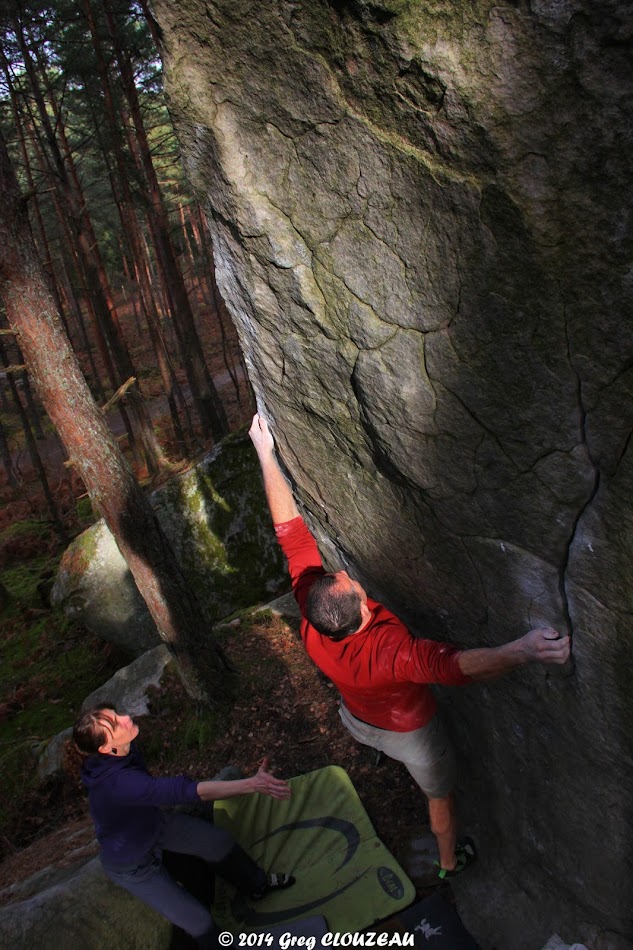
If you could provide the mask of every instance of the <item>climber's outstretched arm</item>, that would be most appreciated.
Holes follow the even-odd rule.
[[[274,525],[279,524],[292,520],[299,514],[291,488],[279,466],[275,453],[274,441],[266,420],[259,414],[255,414],[249,433],[250,437],[257,452],[262,471],[266,496]]]
[[[533,629],[520,638],[495,648],[478,648],[465,650],[459,654],[459,664],[461,672],[475,679],[487,679],[499,676],[519,666],[533,662],[564,664],[570,655],[570,641],[568,636],[560,637],[556,629],[545,627]]]

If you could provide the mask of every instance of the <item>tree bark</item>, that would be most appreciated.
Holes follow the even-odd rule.
[[[64,541],[68,541],[57,505],[51,492],[46,473],[31,427],[27,412],[22,403],[15,378],[13,372],[8,372],[6,375],[13,398],[15,408],[20,419],[32,465],[40,481],[53,524],[58,535]],[[0,337],[0,363],[6,370],[10,363],[7,357],[2,337]],[[8,308],[5,300],[5,306],[8,314]]]
[[[13,466],[13,462],[11,453],[5,431],[0,418],[0,458],[4,467],[8,483],[11,488],[16,491],[18,487],[18,483]]]
[[[34,248],[26,210],[4,142],[0,136],[0,289],[9,321],[17,334],[35,385],[43,402],[86,486],[93,505],[105,519],[127,563],[160,633],[177,660],[189,695],[198,700],[207,698],[195,664],[204,662],[217,675],[223,666],[218,650],[203,637],[208,626],[200,606],[185,580],[153,510],[137,484],[88,388],[63,328]]]
[[[109,0],[104,0],[103,6],[109,31],[120,72],[124,94],[127,100],[136,135],[127,138],[140,172],[146,177],[148,196],[148,221],[160,267],[166,278],[166,290],[175,327],[180,323],[183,333],[178,335],[183,363],[190,381],[190,387],[204,426],[209,428],[216,440],[228,433],[229,429],[225,411],[206,364],[186,289],[175,255],[170,238],[168,221],[150,150],[139,104],[131,65],[127,53],[122,47],[114,13]]]
[[[49,276],[51,289],[67,333],[72,343],[72,339],[63,306],[58,286],[47,234],[39,204],[37,192],[31,166],[31,160],[27,149],[25,129],[20,113],[11,70],[9,62],[4,52],[0,47],[0,61],[9,93],[22,161],[29,188],[34,196],[32,207],[38,226],[38,232],[43,254],[45,269]]]

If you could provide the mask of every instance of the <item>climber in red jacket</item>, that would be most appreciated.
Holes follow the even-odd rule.
[[[552,627],[537,628],[501,647],[460,650],[450,644],[413,637],[403,623],[384,606],[370,599],[361,585],[344,571],[326,573],[315,542],[299,514],[291,489],[276,460],[273,439],[265,418],[256,414],[249,433],[260,460],[266,494],[278,540],[287,558],[294,593],[302,613],[301,635],[308,654],[323,673],[337,686],[341,696],[340,717],[353,738],[403,763],[428,798],[430,825],[439,846],[439,878],[453,877],[476,859],[475,845],[468,837],[457,841],[457,825],[453,789],[455,774],[454,756],[438,715],[430,684],[465,685],[474,680],[492,678],[531,661],[564,664],[570,653],[569,637],[561,637]]]

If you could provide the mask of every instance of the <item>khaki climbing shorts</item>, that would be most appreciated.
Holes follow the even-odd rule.
[[[345,727],[358,742],[371,747],[404,764],[416,782],[428,798],[444,798],[453,791],[456,773],[456,766],[453,750],[437,713],[429,723],[419,729],[407,732],[395,732],[375,727],[355,718],[346,708],[341,700],[339,714]]]

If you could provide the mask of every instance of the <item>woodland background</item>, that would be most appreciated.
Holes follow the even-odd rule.
[[[31,287],[41,279],[40,261],[52,311],[57,311],[94,401],[144,494],[196,460],[219,439],[251,417],[252,400],[234,329],[216,287],[212,254],[201,210],[188,189],[161,85],[161,66],[145,3],[62,1],[53,5],[5,2],[0,6],[0,131],[4,160],[2,183],[3,250],[0,262],[4,301],[11,287],[22,287],[25,312]],[[74,399],[64,363],[54,349],[38,354],[50,377],[45,406],[38,395],[30,362],[21,349],[6,307],[0,305],[0,668],[0,763],[9,778],[0,815],[2,852],[11,852],[42,823],[25,808],[18,790],[30,789],[33,746],[69,724],[84,697],[127,660],[121,651],[94,638],[49,603],[49,594],[60,556],[68,542],[103,511],[105,488],[117,481],[104,469],[98,503],[83,476],[83,458],[71,458],[58,433],[72,431],[79,446],[91,425]],[[19,233],[19,219],[26,211],[36,252],[28,268],[8,249],[28,243]],[[8,201],[13,174],[22,197]],[[85,451],[99,465],[99,440]],[[46,411],[53,402],[61,414],[53,425]],[[120,514],[127,503],[114,498]],[[44,333],[34,348],[47,346]]]

